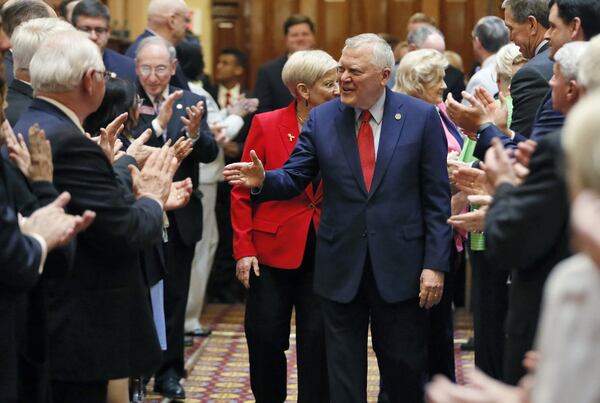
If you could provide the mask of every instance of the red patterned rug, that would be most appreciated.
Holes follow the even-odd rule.
[[[249,383],[248,354],[243,328],[244,305],[224,305],[212,304],[207,306],[202,318],[203,325],[210,327],[213,331],[212,335],[206,338],[196,338],[193,346],[186,349],[186,366],[188,376],[184,383],[187,397],[186,402],[219,403],[237,403],[254,402]],[[472,335],[472,327],[470,317],[460,310],[456,315],[455,345],[457,382],[463,383],[463,370],[473,366],[473,353],[461,351],[459,346]],[[288,352],[288,402],[297,401],[297,377],[295,363],[295,336],[293,332],[290,339],[290,348]],[[369,347],[369,364],[367,394],[369,402],[376,402],[379,389],[379,376],[374,352]],[[149,394],[144,401],[154,403],[163,402],[159,395]],[[153,390],[150,383],[148,390]]]

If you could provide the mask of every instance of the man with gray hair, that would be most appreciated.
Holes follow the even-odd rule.
[[[78,236],[73,261],[67,260],[59,253],[49,256],[46,266],[45,288],[48,296],[49,359],[53,402],[106,402],[107,380],[143,375],[150,375],[160,362],[161,355],[140,267],[140,251],[162,241],[163,209],[167,200],[176,164],[172,153],[166,148],[154,151],[145,162],[141,172],[137,167],[139,161],[128,155],[122,156],[113,163],[104,151],[84,134],[81,122],[100,105],[105,91],[105,71],[99,50],[83,33],[70,30],[49,35],[41,44],[31,60],[29,72],[36,97],[15,126],[15,131],[26,134],[31,124],[38,123],[52,145],[55,187],[60,191],[70,191],[72,198],[68,211],[77,215],[87,209],[97,212],[94,223],[83,236]],[[131,183],[131,189],[125,189],[124,183]]]
[[[480,86],[486,89],[490,94],[494,95],[498,93],[498,87],[496,81],[496,59],[495,54],[500,48],[509,42],[509,33],[507,27],[501,19],[495,16],[487,16],[480,19],[473,29],[472,36],[473,51],[475,58],[480,64],[481,68],[473,75],[467,84],[466,91],[471,94],[474,94],[475,88]]]
[[[144,32],[135,40],[127,50],[125,55],[132,58],[136,57],[138,47],[145,38],[153,36],[159,36],[169,43],[174,46],[184,40],[187,26],[190,22],[189,14],[189,10],[184,0],[151,0],[148,6],[147,13],[147,19],[148,25]],[[175,74],[171,76],[170,84],[178,88],[190,91],[188,81],[180,65],[177,62]]]
[[[140,113],[138,126],[134,130],[134,136],[138,136],[151,127],[153,134],[147,145],[159,147],[168,141],[175,142],[182,137],[191,139],[193,143],[193,151],[181,164],[175,175],[177,179],[191,178],[194,190],[199,186],[199,163],[210,163],[218,156],[218,147],[208,125],[205,110],[205,98],[169,85],[170,80],[176,69],[175,48],[159,36],[151,36],[140,41],[136,56],[136,71],[139,78],[139,95],[143,102],[139,109]],[[179,381],[184,375],[184,330],[186,306],[189,289],[192,260],[196,243],[202,238],[202,229],[203,214],[201,195],[194,191],[187,206],[167,214],[169,225],[167,233],[169,240],[165,244],[166,275],[164,279],[165,305],[165,315],[167,326],[167,349],[164,353],[162,365],[155,375],[155,391],[168,398],[177,399],[185,399],[185,391]]]
[[[42,0],[23,0],[19,1],[9,1],[4,3],[1,11],[3,24],[3,29],[10,40],[14,31],[19,25],[31,19],[40,18],[56,17],[56,14],[52,8]],[[6,85],[10,85],[13,79],[13,58],[11,50],[4,53],[4,70]]]
[[[407,40],[410,50],[425,49],[433,49],[439,52],[444,53],[446,49],[445,40],[443,33],[433,26],[425,25],[409,33]],[[445,70],[445,75],[444,80],[447,87],[444,91],[443,100],[450,92],[455,99],[462,100],[462,92],[465,88],[465,81],[464,74],[449,63]],[[395,81],[395,74],[393,74],[390,80],[391,86]]]
[[[227,165],[224,176],[233,185],[251,187],[256,201],[289,199],[303,190],[320,172],[327,192],[317,236],[314,282],[315,291],[320,297],[324,319],[331,401],[335,403],[366,402],[367,338],[369,322],[383,385],[391,401],[409,403],[422,402],[426,365],[426,310],[439,303],[443,293],[444,274],[448,269],[452,233],[446,222],[450,208],[450,194],[446,164],[447,147],[443,129],[435,107],[385,88],[394,62],[393,53],[386,41],[374,34],[362,34],[346,40],[338,66],[341,97],[312,109],[294,150],[282,169],[266,172],[255,152],[249,152],[253,161]]]
[[[14,67],[14,74],[15,78],[8,87],[7,96],[7,101],[8,105],[5,111],[6,118],[13,127],[23,112],[29,107],[33,99],[33,90],[29,70],[29,66],[31,59],[44,39],[48,36],[58,32],[65,31],[74,30],[71,24],[57,18],[53,17],[51,18],[39,18],[28,21],[18,26],[15,30],[11,38]]]

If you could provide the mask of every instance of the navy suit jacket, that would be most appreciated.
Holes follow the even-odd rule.
[[[103,60],[106,70],[116,73],[117,77],[126,80],[130,81],[134,83],[137,79],[135,68],[135,62],[133,58],[125,56],[110,49],[106,48],[103,53]]]
[[[403,94],[398,94],[386,89],[383,119],[374,175],[370,191],[366,190],[359,158],[355,126],[355,109],[346,106],[338,99],[326,103],[312,110],[293,152],[283,168],[268,172],[262,190],[256,197],[257,201],[286,199],[301,193],[320,170],[322,175],[324,196],[316,246],[315,291],[326,298],[343,303],[351,301],[356,295],[366,266],[365,262],[369,257],[379,293],[386,302],[392,303],[418,297],[420,272],[426,268],[445,272],[449,270],[449,256],[452,232],[446,221],[450,214],[450,190],[446,168],[447,142],[438,113],[432,105]]]
[[[132,203],[126,200],[114,168],[99,147],[83,135],[76,125],[57,107],[41,99],[35,99],[13,129],[24,134],[33,123],[38,123],[44,131],[52,146],[54,170],[54,184],[59,191],[70,191],[71,201],[67,207],[68,213],[81,214],[86,208],[96,212],[96,219],[87,230],[77,236],[75,257],[70,272],[65,264],[46,262],[44,278],[47,284],[51,372],[53,379],[75,381],[105,380],[151,373],[160,362],[161,356],[139,262],[139,251],[161,241],[162,229],[162,208],[153,200],[143,197]],[[122,173],[121,165],[136,164],[130,156],[123,156],[115,164]]]
[[[168,212],[169,220],[173,220],[181,238],[186,246],[191,246],[201,239],[202,233],[202,210],[201,195],[198,190],[199,182],[199,162],[206,163],[213,161],[218,153],[218,147],[210,130],[207,123],[207,116],[205,112],[200,125],[200,136],[194,144],[193,151],[181,164],[174,176],[174,181],[182,180],[188,177],[192,179],[194,192],[188,204],[183,208]],[[186,115],[185,108],[200,102],[205,102],[205,98],[185,90],[183,96],[173,104],[173,113],[166,130],[168,138],[174,143],[179,137],[186,136],[185,128],[180,118]],[[152,127],[151,122],[156,116],[151,102],[138,81],[139,94],[143,101],[138,125],[134,130],[134,137],[137,137],[147,129]],[[147,144],[151,146],[159,147],[164,144],[162,138],[153,134]],[[173,93],[180,88],[170,87],[168,93]]]
[[[33,99],[33,90],[31,85],[15,78],[8,87],[6,100],[8,105],[5,111],[6,118],[12,126],[14,126],[24,111],[27,110]]]
[[[551,133],[559,130],[563,127],[565,118],[563,114],[554,110],[552,104],[552,91],[548,90],[544,98],[540,107],[536,113],[533,129],[530,138],[533,140],[538,141],[542,138]],[[519,142],[527,140],[528,136],[517,132],[512,140],[508,137],[498,128],[494,125],[492,125],[478,133],[478,138],[474,152],[474,156],[480,160],[484,160],[486,151],[490,147],[492,138],[497,137],[501,140],[505,148],[516,148]]]
[[[176,74],[171,78],[170,83],[173,86],[190,91],[187,78],[180,65],[177,63],[176,70]],[[152,36],[156,35],[147,29],[130,45],[130,46],[125,53],[125,56],[135,59],[137,49],[141,41],[146,38]]]

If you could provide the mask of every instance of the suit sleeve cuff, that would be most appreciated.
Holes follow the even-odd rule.
[[[164,206],[161,200],[152,195],[147,194],[143,194],[139,196],[141,197],[145,197],[149,199],[153,200],[160,205],[160,209],[164,211]]]

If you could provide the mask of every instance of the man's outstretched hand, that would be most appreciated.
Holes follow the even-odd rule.
[[[223,173],[225,180],[229,182],[232,185],[238,185],[253,188],[262,187],[265,177],[265,171],[262,163],[257,156],[255,150],[250,151],[251,162],[242,162],[230,164],[225,167]]]

